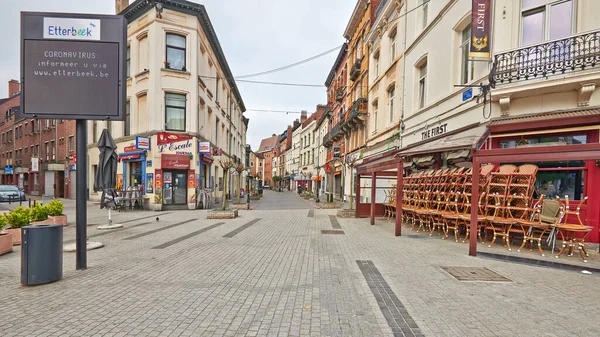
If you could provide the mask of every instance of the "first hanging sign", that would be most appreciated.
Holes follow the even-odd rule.
[[[126,91],[126,37],[127,23],[124,17],[119,15],[98,15],[63,13],[21,12],[21,107],[18,117],[40,119],[71,119],[123,121],[125,117]]]
[[[491,28],[491,0],[472,0],[472,13],[471,32],[470,49],[469,56],[473,58],[490,58],[491,42],[490,34]]]

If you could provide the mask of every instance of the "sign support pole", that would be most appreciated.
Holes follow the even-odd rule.
[[[80,154],[77,165],[76,176],[77,181],[76,190],[76,269],[79,270],[87,269],[87,205],[86,201],[87,173],[87,120],[76,120],[76,138],[77,142],[76,149],[76,153]]]

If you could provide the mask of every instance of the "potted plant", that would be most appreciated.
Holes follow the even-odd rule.
[[[43,206],[47,208],[48,215],[48,219],[52,221],[53,224],[59,224],[63,226],[67,226],[68,224],[67,219],[67,215],[63,214],[64,208],[63,203],[59,200],[55,200],[50,201],[46,206]]]
[[[35,203],[32,208],[31,206],[30,212],[30,216],[31,224],[33,225],[54,224],[54,222],[48,218],[48,213],[49,209],[48,208],[46,204],[46,206],[39,204]]]
[[[165,68],[166,69],[170,69],[170,63],[167,61],[164,62]]]
[[[12,239],[12,233],[6,232],[5,233],[2,229],[7,225],[6,219],[4,215],[0,215],[0,255],[7,253],[12,251],[13,244]]]
[[[161,194],[158,194],[154,195],[154,202],[152,205],[152,209],[155,211],[160,211],[162,210],[163,198]]]
[[[21,245],[21,227],[22,227],[30,223],[30,209],[20,206],[11,212],[5,215],[6,220],[10,228],[6,230],[12,234],[12,239],[13,245]]]

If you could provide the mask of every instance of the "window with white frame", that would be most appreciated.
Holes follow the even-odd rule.
[[[471,25],[468,25],[461,33],[461,42],[460,46],[461,60],[461,71],[460,84],[464,84],[468,83],[473,80],[474,68],[474,62],[469,59],[469,53],[471,33]]]
[[[422,0],[421,5],[422,3],[422,26],[423,30],[427,25],[428,21],[428,4],[430,0]]]
[[[185,131],[185,124],[186,120],[185,116],[186,112],[186,96],[181,94],[165,93],[165,120],[166,130],[173,131]]]
[[[392,87],[388,89],[389,105],[389,122],[392,123],[393,121],[394,111],[395,91],[395,86],[392,86]]]
[[[397,29],[395,29],[390,33],[389,38],[390,36],[390,63],[391,63],[396,59],[397,43]]]
[[[566,37],[572,35],[575,15],[573,0],[522,0],[522,15],[521,46],[529,45],[538,43],[547,40],[551,40]]]
[[[418,93],[418,107],[419,109],[423,108],[426,104],[427,88],[427,62],[425,59],[425,61],[419,68],[419,77],[418,88],[419,86]]]
[[[377,101],[373,103],[373,131],[377,131],[378,119],[378,101]]]
[[[130,46],[127,46],[126,53],[126,74],[127,78],[131,77],[131,50]]]
[[[179,70],[185,70],[186,64],[186,40],[185,36],[174,34],[167,33],[166,36],[166,68],[174,69]]]
[[[378,78],[380,74],[380,53],[381,52],[377,51],[374,56],[374,62],[375,66],[374,67],[374,78]]]

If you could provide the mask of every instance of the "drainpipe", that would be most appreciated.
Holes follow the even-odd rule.
[[[401,111],[400,122],[398,126],[400,133],[399,139],[400,141],[400,149],[402,148],[403,132],[402,128],[404,117],[404,113],[406,101],[406,85],[405,81],[406,75],[406,57],[407,33],[407,13],[408,15],[406,1],[404,1],[404,11],[403,15],[404,25],[404,35],[402,51],[402,72],[401,79],[399,82],[402,86],[402,96],[403,98],[401,107]]]

